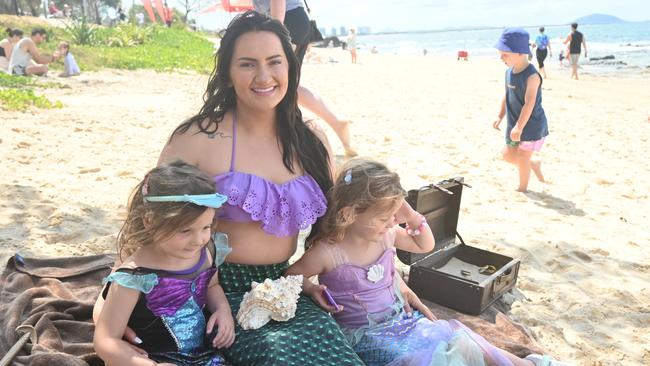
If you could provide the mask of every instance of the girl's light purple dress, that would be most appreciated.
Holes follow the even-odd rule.
[[[363,267],[350,263],[338,245],[330,243],[322,243],[330,254],[336,265],[335,269],[319,276],[320,283],[326,285],[336,302],[344,307],[343,311],[332,314],[341,327],[355,350],[367,366],[391,365],[428,365],[477,366],[486,364],[485,358],[490,359],[494,365],[513,366],[500,350],[456,320],[439,320],[432,322],[418,312],[414,312],[412,317],[408,317],[403,310],[403,302],[395,279],[394,250],[395,228],[387,232],[380,242],[384,250],[382,254],[375,262]]]

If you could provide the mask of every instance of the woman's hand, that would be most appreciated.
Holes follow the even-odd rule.
[[[235,339],[234,322],[232,315],[229,308],[219,308],[210,317],[206,326],[206,334],[211,334],[215,326],[217,327],[217,334],[211,341],[214,348],[228,348],[233,344]]]
[[[327,300],[323,293],[327,286],[321,284],[317,285],[313,284],[307,288],[302,291],[311,297],[321,308],[330,313],[335,313],[339,312],[343,310],[343,306],[341,305],[337,308],[330,304]]]

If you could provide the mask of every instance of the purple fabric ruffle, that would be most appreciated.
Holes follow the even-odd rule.
[[[327,201],[319,186],[313,178],[306,174],[295,178],[283,184],[276,184],[255,175],[233,171],[214,177],[217,187],[217,191],[228,196],[228,202],[219,210],[219,218],[228,221],[242,222],[253,221],[261,221],[263,230],[268,233],[280,237],[294,235],[313,224],[320,217],[325,214],[327,207]]]
[[[158,277],[158,285],[154,287],[152,291],[146,294],[147,306],[155,316],[171,316],[193,296],[200,309],[204,306],[206,302],[207,287],[217,268],[211,268],[206,270],[193,280],[189,279],[166,277]]]

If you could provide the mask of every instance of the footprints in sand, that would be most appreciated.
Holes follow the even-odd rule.
[[[78,173],[79,174],[95,173],[101,171],[101,168],[83,168],[79,170]]]

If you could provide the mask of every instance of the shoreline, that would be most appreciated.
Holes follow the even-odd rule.
[[[578,82],[569,80],[569,71],[550,66],[543,84],[543,103],[552,132],[540,154],[550,185],[531,180],[529,194],[516,194],[516,169],[502,162],[498,154],[503,145],[503,134],[490,128],[503,90],[505,66],[496,58],[474,58],[464,63],[442,57],[403,56],[359,54],[360,64],[352,65],[346,51],[315,49],[325,63],[307,63],[303,67],[301,82],[321,95],[340,117],[352,120],[352,142],[359,154],[380,160],[399,173],[405,190],[460,175],[474,188],[464,190],[458,230],[468,244],[521,259],[522,263],[517,287],[526,298],[514,303],[510,316],[529,330],[536,341],[556,358],[579,365],[644,365],[650,358],[650,320],[647,309],[650,297],[647,275],[650,271],[650,249],[645,221],[650,223],[650,176],[642,147],[650,143],[650,95],[644,79],[586,75]],[[48,78],[71,88],[38,90],[50,99],[63,101],[63,109],[33,110],[26,113],[4,111],[0,131],[1,179],[0,256],[2,263],[17,250],[24,255],[53,256],[82,255],[114,250],[114,239],[123,218],[128,195],[146,171],[156,163],[161,148],[175,126],[199,110],[208,75],[106,70],[68,79]],[[338,162],[343,161],[343,149],[328,125],[318,121],[326,130]]]

